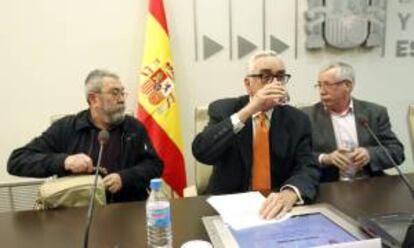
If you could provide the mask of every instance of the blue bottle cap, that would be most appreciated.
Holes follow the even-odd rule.
[[[152,190],[156,190],[160,189],[162,182],[160,178],[153,178],[155,179],[151,179],[150,183],[150,187]]]

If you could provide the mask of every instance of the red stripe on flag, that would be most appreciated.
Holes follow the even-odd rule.
[[[184,161],[183,155],[179,149],[166,133],[158,124],[148,113],[142,105],[138,103],[138,118],[145,126],[153,144],[156,151],[163,161],[164,165],[163,178],[173,189],[176,192],[181,196],[183,195],[183,191],[186,186],[186,177]]]
[[[153,16],[159,23],[163,28],[167,34],[168,36],[168,31],[167,22],[165,17],[165,13],[164,9],[163,0],[150,0],[149,7],[149,11]]]

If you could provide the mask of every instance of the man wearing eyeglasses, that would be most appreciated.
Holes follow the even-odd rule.
[[[143,200],[147,198],[147,188],[151,178],[161,177],[163,165],[152,145],[143,124],[132,117],[125,115],[125,102],[126,92],[118,76],[111,72],[104,70],[92,70],[85,80],[85,93],[89,108],[75,115],[66,116],[55,122],[41,135],[23,147],[12,152],[8,162],[8,172],[14,175],[32,177],[47,177],[55,175],[62,176],[73,174],[87,174],[92,173],[97,161],[100,146],[97,137],[100,130],[107,130],[110,134],[109,138],[104,147],[102,155],[102,165],[103,182],[107,191],[107,199],[108,203],[138,200]]]
[[[378,145],[374,138],[367,129],[367,124],[383,144],[397,164],[401,164],[405,160],[403,146],[391,129],[388,113],[385,107],[350,97],[355,85],[355,77],[353,67],[340,61],[323,66],[319,73],[318,81],[315,86],[319,91],[321,101],[314,105],[303,109],[311,119],[312,126],[314,155],[322,169],[321,182],[337,181],[338,180],[349,181],[370,176],[382,175],[384,169],[392,168],[392,163]]]
[[[283,62],[272,52],[259,52],[250,59],[247,74],[244,80],[247,95],[234,98],[229,98],[218,100],[210,104],[208,112],[210,120],[206,128],[195,137],[192,146],[193,155],[200,162],[214,166],[207,190],[211,194],[222,194],[242,192],[251,190],[266,192],[271,192],[264,203],[259,214],[265,219],[280,218],[296,204],[302,204],[310,201],[315,197],[319,179],[319,170],[312,156],[311,147],[311,133],[310,122],[306,115],[300,111],[286,104],[288,97],[287,91],[285,86],[291,76],[286,71]]]

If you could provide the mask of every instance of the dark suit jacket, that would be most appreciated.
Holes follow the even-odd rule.
[[[213,194],[235,193],[248,191],[251,184],[252,144],[252,122],[251,117],[247,120],[243,129],[236,134],[233,130],[230,116],[238,111],[247,104],[249,100],[248,95],[237,98],[231,98],[219,100],[210,104],[208,112],[210,121],[206,128],[195,137],[192,146],[193,156],[202,163],[213,165],[213,172],[206,192]],[[311,132],[309,119],[300,111],[290,106],[276,106],[270,119],[271,125],[269,134],[270,144],[272,189],[277,190],[284,185],[289,184],[298,188],[304,201],[310,201],[316,196],[320,173],[311,151]]]
[[[358,138],[359,146],[367,148],[371,159],[370,163],[363,169],[371,176],[383,175],[382,170],[391,168],[392,164],[385,154],[378,145],[375,140],[366,129],[361,122],[361,118],[367,118],[369,126],[388,150],[397,164],[401,164],[405,160],[403,144],[397,139],[396,135],[392,132],[388,114],[385,107],[369,102],[353,99],[356,129]],[[337,149],[333,126],[330,115],[324,108],[323,104],[320,102],[312,106],[302,109],[310,118],[312,125],[313,146],[315,158],[318,162],[318,158],[321,153],[329,153]],[[339,179],[339,171],[337,167],[332,166],[322,168],[322,175],[321,182],[335,181]]]

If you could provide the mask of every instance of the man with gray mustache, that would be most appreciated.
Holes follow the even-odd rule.
[[[13,151],[8,162],[8,172],[13,175],[31,177],[48,177],[53,175],[64,176],[72,174],[91,174],[97,161],[100,146],[97,137],[100,130],[107,130],[110,135],[102,154],[103,182],[107,191],[107,199],[108,203],[140,200],[144,200],[148,197],[147,189],[150,179],[160,177],[162,173],[163,165],[152,145],[143,124],[134,118],[125,114],[125,104],[126,92],[117,74],[104,70],[92,70],[85,80],[85,94],[89,108],[74,115],[67,116],[54,122],[46,131],[26,145]]]

